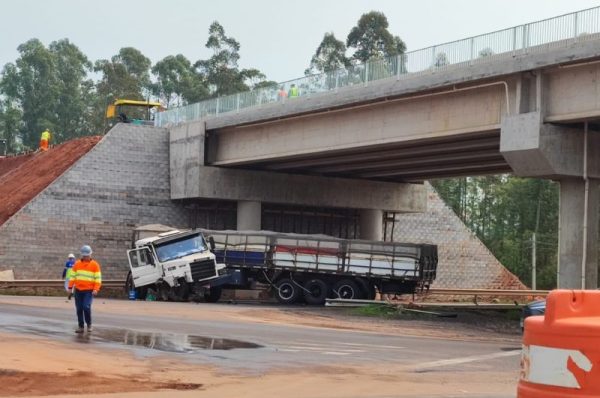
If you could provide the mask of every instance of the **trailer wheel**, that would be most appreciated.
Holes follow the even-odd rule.
[[[276,290],[275,294],[278,301],[283,304],[292,304],[297,302],[300,297],[300,287],[289,278],[283,278],[276,282],[275,286]]]
[[[358,286],[353,280],[348,279],[344,279],[335,283],[333,287],[333,292],[335,297],[343,299],[361,299],[364,297],[362,292]]]
[[[328,297],[329,291],[328,285],[322,280],[317,278],[308,280],[304,285],[304,298],[307,304],[312,305],[321,305],[325,303],[325,299]]]
[[[220,287],[211,287],[208,292],[204,294],[204,298],[206,302],[210,303],[214,303],[218,302],[222,294],[222,288]]]

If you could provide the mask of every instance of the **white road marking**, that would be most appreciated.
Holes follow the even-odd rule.
[[[327,355],[334,355],[339,356],[348,355],[351,353],[345,352],[340,352],[324,351],[326,352],[322,352],[322,354]]]
[[[515,351],[500,352],[489,354],[480,355],[463,357],[450,359],[427,362],[422,363],[413,365],[408,365],[408,368],[415,370],[424,369],[454,365],[480,361],[488,360],[505,357],[516,356],[521,355],[521,350],[513,350]]]
[[[337,344],[353,346],[369,347],[387,349],[405,349],[405,347],[397,346],[382,345],[370,344],[350,343],[345,343],[341,342]]]
[[[333,349],[331,348],[335,348],[335,351],[344,352],[350,353],[365,352],[364,350],[348,349],[338,349],[334,347],[326,346],[317,347],[309,346],[311,347],[301,346],[288,346],[288,348],[293,349],[309,351],[327,351]]]

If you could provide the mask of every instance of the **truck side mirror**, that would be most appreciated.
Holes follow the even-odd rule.
[[[211,251],[214,251],[215,249],[215,242],[213,237],[211,235],[208,239]]]

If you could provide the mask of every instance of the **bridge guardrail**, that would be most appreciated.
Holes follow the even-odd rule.
[[[462,64],[466,66],[481,62],[488,62],[506,56],[568,45],[574,41],[584,40],[600,32],[600,6],[576,12],[464,39],[441,44],[387,58],[375,59],[329,72],[307,76],[268,87],[215,98],[157,113],[155,119],[155,126],[164,126],[197,120],[211,116],[218,116],[225,113],[238,112],[243,109],[278,102],[284,106],[296,98],[280,98],[278,93],[281,87],[287,92],[293,84],[298,88],[298,96],[309,96],[313,94],[337,90],[344,87],[359,85],[366,85],[370,82],[394,77],[398,80],[418,74],[426,74],[451,66]]]

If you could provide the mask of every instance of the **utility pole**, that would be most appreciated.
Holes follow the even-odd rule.
[[[532,290],[537,290],[536,281],[536,235],[535,231],[532,235]]]
[[[541,195],[542,194],[538,193],[538,200],[536,217],[536,221],[535,230],[532,235],[532,289],[537,291],[536,274],[536,265],[537,267],[536,256],[537,242],[536,237],[539,227],[540,212],[541,202]]]

